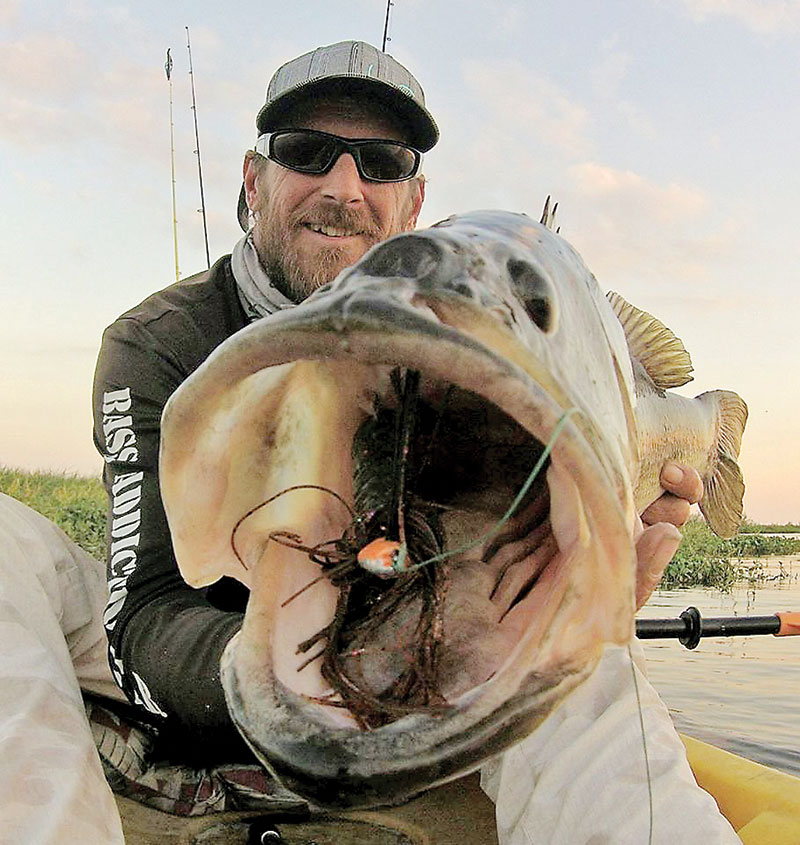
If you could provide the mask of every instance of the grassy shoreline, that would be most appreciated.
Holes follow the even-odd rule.
[[[800,529],[795,524],[761,525],[746,520],[736,537],[726,540],[717,537],[710,531],[701,517],[692,517],[683,529],[683,542],[666,571],[660,585],[662,589],[688,588],[701,585],[729,591],[737,582],[753,578],[752,571],[741,564],[744,559],[760,558],[778,554],[800,554],[800,539],[776,537],[770,535]],[[100,479],[67,473],[29,472],[0,466],[0,491],[23,502],[58,524],[72,539],[93,556],[103,560],[105,554],[106,494]]]
[[[106,504],[107,500],[105,490],[99,477],[95,478],[66,473],[30,472],[0,466],[0,491],[24,503],[54,522],[83,549],[100,560],[105,559]]]

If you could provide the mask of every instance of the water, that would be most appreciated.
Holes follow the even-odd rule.
[[[650,679],[667,705],[679,731],[773,767],[800,776],[800,636],[780,638],[768,635],[746,637],[702,638],[696,650],[688,651],[676,640],[643,640]],[[769,615],[780,610],[800,610],[800,555],[766,560],[770,572],[777,577],[782,568],[787,577],[778,578],[754,589],[744,584],[728,595],[715,590],[701,589],[657,591],[638,615],[643,618],[676,617],[688,606],[696,606],[703,616]]]

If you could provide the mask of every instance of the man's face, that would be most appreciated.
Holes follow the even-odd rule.
[[[300,301],[356,261],[374,244],[392,235],[414,227],[423,197],[423,183],[419,180],[397,183],[375,183],[361,180],[352,157],[344,152],[328,173],[318,175],[295,172],[270,161],[245,159],[245,182],[248,204],[255,217],[253,239],[260,259],[274,284],[296,301]],[[294,128],[314,129],[349,138],[380,138],[405,141],[402,132],[392,121],[350,101],[322,103],[294,121]]]

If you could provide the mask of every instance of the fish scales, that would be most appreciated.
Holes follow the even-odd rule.
[[[743,481],[736,461],[747,414],[745,403],[730,391],[712,391],[690,400],[671,391],[688,381],[692,362],[677,337],[659,321],[612,293],[607,299],[575,250],[559,235],[522,214],[475,212],[388,239],[299,306],[253,323],[221,345],[175,393],[164,411],[160,465],[162,491],[178,562],[186,582],[200,587],[226,575],[240,579],[252,591],[243,625],[224,653],[221,675],[231,716],[255,753],[288,787],[320,806],[364,807],[399,802],[431,786],[458,777],[527,735],[592,671],[606,643],[625,643],[633,632],[636,515],[659,495],[658,476],[663,461],[676,458],[697,468],[704,480],[703,513],[721,535],[734,532],[742,513]],[[448,553],[446,586],[424,599],[418,559],[431,553],[409,548],[410,569],[384,581],[357,567],[358,545],[377,538],[355,500],[354,477],[358,465],[376,491],[389,473],[385,505],[399,514],[374,528],[392,535],[419,504],[424,535],[429,527]],[[391,715],[370,727],[325,680],[331,675],[298,649],[300,642],[329,640],[346,591],[361,596],[353,632],[331,657],[361,704],[381,696]],[[546,445],[554,440],[542,474],[506,525],[496,528]],[[403,484],[373,438],[392,440],[401,429],[408,436]],[[427,649],[429,695],[399,689],[420,649]],[[395,387],[403,373],[419,373],[410,424],[395,425],[402,404]],[[324,565],[306,550],[327,548],[335,543],[339,569]],[[370,430],[372,456],[352,452]],[[420,625],[426,600],[437,612]],[[438,637],[434,656],[424,630]],[[293,548],[278,539],[289,535],[300,538]],[[234,525],[239,558],[230,549]]]

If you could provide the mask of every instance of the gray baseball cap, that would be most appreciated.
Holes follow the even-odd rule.
[[[367,43],[359,41],[345,41],[320,47],[284,64],[275,72],[268,85],[264,104],[255,120],[259,134],[289,127],[284,122],[293,107],[307,98],[350,94],[381,102],[400,118],[409,131],[408,142],[422,153],[427,152],[437,143],[439,136],[438,127],[426,107],[422,87],[411,73],[391,56]],[[242,230],[247,230],[247,206],[242,185],[238,205],[237,214]]]
[[[438,141],[439,133],[435,121],[426,107],[423,90],[412,74],[391,56],[364,42],[356,41],[345,41],[318,48],[284,64],[275,72],[268,85],[264,105],[258,113],[256,124],[259,134],[286,127],[283,121],[287,113],[295,104],[311,95],[317,97],[332,93],[350,93],[377,100],[387,105],[409,129],[408,142],[423,153],[429,151]]]

